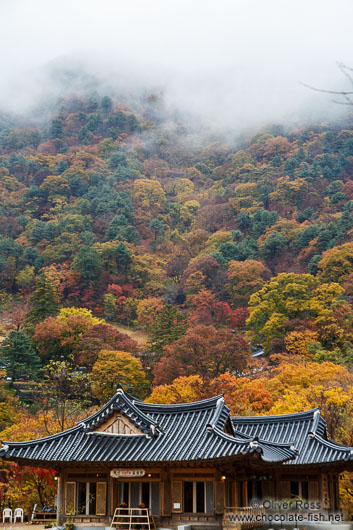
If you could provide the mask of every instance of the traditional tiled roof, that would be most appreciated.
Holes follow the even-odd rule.
[[[154,419],[144,413],[135,403],[144,403],[136,398],[126,393],[119,387],[116,393],[111,400],[106,403],[101,409],[81,422],[85,429],[91,429],[96,428],[107,420],[107,419],[114,411],[118,411],[130,421],[141,431],[146,434],[153,434],[158,425]]]
[[[230,424],[230,413],[224,402],[223,395],[193,403],[169,405],[148,404],[130,396],[119,389],[114,397],[96,413],[72,428],[61,433],[41,439],[19,443],[4,442],[0,450],[0,457],[25,463],[95,462],[130,463],[205,461],[212,459],[252,457],[256,456],[266,462],[283,462],[296,457],[296,450],[291,443],[264,440],[260,437],[234,433],[225,432],[226,423]],[[114,434],[95,430],[116,411],[128,419],[139,430],[140,434]]]
[[[58,434],[37,440],[15,443],[3,442],[0,452],[1,458],[32,464],[75,462],[140,463],[179,462],[203,462],[215,459],[257,457],[259,461],[299,465],[341,463],[353,462],[353,449],[327,439],[325,422],[317,409],[301,413],[276,416],[230,417],[230,412],[224,401],[223,395],[193,403],[166,405],[146,403],[124,392],[120,387],[114,397],[97,412],[70,429]],[[116,413],[124,417],[136,431],[126,434],[119,434],[98,430]]]
[[[286,462],[286,464],[295,465],[305,465],[335,463],[353,462],[353,448],[343,446],[331,440],[327,439],[326,428],[326,422],[322,417],[319,410],[316,408],[305,412],[272,416],[240,417],[233,417],[232,420],[235,435],[245,435],[251,437],[257,436],[270,442],[278,442],[294,444],[298,451],[297,457]]]

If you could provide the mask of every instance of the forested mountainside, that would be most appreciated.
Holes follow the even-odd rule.
[[[319,406],[328,422],[329,436],[353,446],[353,307],[353,119],[337,126],[322,124],[284,132],[278,126],[238,140],[237,145],[218,139],[204,140],[175,121],[164,119],[153,96],[133,108],[104,97],[61,99],[52,118],[38,123],[2,115],[0,134],[0,258],[1,346],[0,425],[2,439],[31,439],[66,428],[113,394],[118,381],[130,392],[156,402],[190,401],[223,392],[234,414],[271,414],[292,412]],[[18,484],[40,484],[49,496],[53,484],[51,472],[26,471],[10,465],[2,470],[2,503]],[[32,497],[38,499],[38,487],[30,486]]]

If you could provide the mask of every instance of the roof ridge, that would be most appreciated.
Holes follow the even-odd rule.
[[[321,415],[319,409],[315,410],[315,411],[313,415],[311,428],[308,434],[311,435],[313,435],[317,433],[318,425],[319,427]]]
[[[262,420],[265,421],[271,421],[287,419],[292,419],[305,418],[305,417],[309,418],[313,416],[317,411],[320,412],[318,407],[305,411],[293,413],[282,414],[266,416],[265,415],[257,416],[231,416],[231,420],[235,422],[238,421],[254,421],[258,422]]]
[[[230,441],[235,441],[238,443],[246,443],[257,442],[258,444],[262,444],[272,446],[284,448],[288,448],[294,451],[298,450],[294,447],[294,442],[289,442],[281,443],[268,440],[260,438],[256,436],[251,437],[247,435],[247,439],[243,440],[239,438],[234,437],[222,431],[217,427],[213,430],[216,434],[225,438]]]
[[[263,439],[258,439],[259,443],[266,445],[271,445],[277,447],[287,447],[293,451],[297,452],[298,454],[298,450],[295,446],[293,442],[288,442],[282,443],[278,442],[274,442]]]
[[[212,431],[207,431],[210,433],[212,432],[218,436],[219,436],[226,440],[235,444],[241,444],[246,445],[250,442],[254,440],[254,438],[246,439],[236,438],[220,429],[219,429],[216,425]]]
[[[122,388],[118,388],[113,398],[94,414],[88,418],[84,419],[81,423],[86,426],[86,428],[97,426],[104,422],[105,418],[109,417],[114,411],[123,409],[124,405],[130,409],[144,425],[142,429],[143,431],[147,430],[150,434],[154,434],[156,429],[161,430],[157,421],[147,415],[136,405],[135,400],[132,400],[127,396]],[[135,418],[128,414],[127,418],[133,422],[141,430],[141,425],[137,422]],[[125,417],[126,414],[122,413]]]
[[[151,403],[139,401],[137,405],[143,409],[151,411],[158,411],[158,409],[162,411],[179,411],[190,410],[201,408],[201,409],[206,408],[217,405],[217,401],[220,399],[224,399],[224,392],[222,394],[209,398],[202,400],[185,403],[165,404]]]
[[[226,405],[224,399],[224,395],[217,400],[217,401],[215,410],[213,415],[209,422],[206,426],[206,431],[210,432],[217,426],[218,428],[218,426],[222,420],[222,416],[224,412],[226,416],[225,420],[223,423],[223,427],[225,423],[230,414],[229,415],[230,410]]]
[[[134,399],[127,395],[121,387],[118,388],[114,396],[94,414],[83,420],[79,423],[89,428],[100,424],[116,410],[122,403],[133,411],[133,412],[144,424],[146,429],[153,434],[155,430],[159,428],[158,422],[149,416],[146,415],[137,405]],[[135,419],[128,416],[131,421],[140,429],[142,425],[137,425]],[[138,403],[144,403],[139,401]]]
[[[235,438],[220,430],[219,428],[215,427],[213,432],[218,436],[229,442],[231,442],[236,445],[242,445],[248,448],[248,452],[257,452],[261,454],[261,458],[265,461],[268,461],[265,457],[264,449],[269,448],[273,448],[277,453],[284,454],[285,458],[280,458],[279,460],[284,462],[285,461],[294,459],[298,455],[298,451],[293,444],[287,443],[282,444],[275,442],[268,442],[260,439],[256,437],[251,438],[253,439],[242,440]]]
[[[96,417],[101,413],[109,408],[114,402],[118,393],[118,391],[117,391],[108,402],[103,405],[100,409],[83,420],[82,420],[76,423],[78,424],[82,424],[80,423],[86,422]]]

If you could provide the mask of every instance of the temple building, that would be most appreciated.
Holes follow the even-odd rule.
[[[154,516],[157,526],[173,528],[183,524],[196,524],[212,527],[220,527],[224,509],[250,506],[251,500],[298,498],[319,501],[328,513],[339,510],[338,480],[340,472],[353,469],[353,449],[339,444],[327,438],[325,422],[318,409],[288,415],[248,417],[232,417],[222,395],[194,403],[167,405],[146,403],[126,393],[120,387],[114,397],[98,411],[72,428],[58,434],[27,442],[3,442],[0,451],[1,459],[28,465],[55,469],[59,476],[57,501],[59,525],[68,520],[80,523],[101,523],[105,526],[110,524],[115,510],[118,506],[137,507],[146,506]]]

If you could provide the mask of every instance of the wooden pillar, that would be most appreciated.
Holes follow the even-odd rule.
[[[230,504],[228,504],[232,507],[234,507],[238,506],[238,482],[237,482],[234,480],[232,480],[230,484]]]
[[[218,480],[214,481],[214,513],[219,515],[224,513],[225,501],[225,481],[223,480]]]
[[[172,502],[171,483],[169,469],[168,471],[164,471],[161,473],[162,487],[162,515],[167,516],[171,516],[172,508]]]
[[[249,481],[246,480],[242,481],[242,491],[243,507],[247,507],[248,505],[249,500],[248,497],[248,482]]]
[[[331,506],[330,504],[330,500],[329,477],[327,473],[322,473],[321,476],[321,493],[322,495],[321,500],[323,504],[323,506],[325,510],[329,510]]]
[[[322,480],[322,476],[320,473],[318,476],[318,499],[322,504],[323,499],[323,495]]]
[[[340,507],[339,490],[339,478],[338,474],[334,473],[329,473],[328,476],[329,494],[331,511],[334,512],[338,511]]]
[[[340,504],[339,485],[339,474],[335,474],[333,475],[334,485],[335,503],[335,507],[336,511],[339,511],[340,509]]]
[[[109,521],[110,523],[112,518],[113,512],[112,506],[113,500],[112,493],[113,495],[113,480],[109,472],[109,481],[107,485],[108,486],[107,499],[107,513]]]
[[[112,484],[112,515],[114,515],[115,509],[119,507],[120,501],[120,483],[116,480],[113,479]]]
[[[275,469],[273,475],[274,494],[275,500],[279,500],[280,496],[280,478],[278,469]]]
[[[58,479],[57,502],[57,516],[58,526],[63,526],[64,522],[64,508],[65,510],[64,503],[64,480],[65,480],[63,471],[61,471],[59,476]]]
[[[329,500],[330,508],[331,512],[334,512],[336,508],[335,504],[336,499],[335,498],[335,494],[334,483],[332,473],[329,473],[328,476],[328,482]]]

